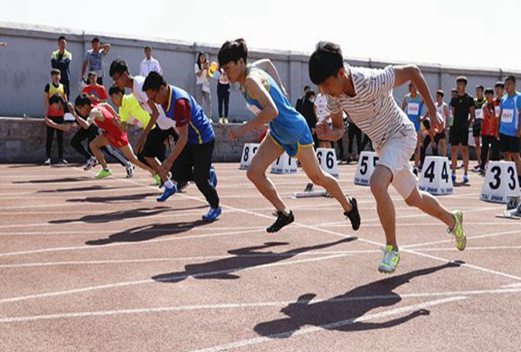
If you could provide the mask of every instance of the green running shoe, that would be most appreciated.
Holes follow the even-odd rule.
[[[384,256],[378,267],[378,272],[390,274],[393,273],[396,269],[400,260],[400,255],[399,251],[394,249],[393,245],[387,245],[384,252]]]
[[[463,215],[461,211],[457,210],[451,213],[453,214],[455,220],[455,224],[452,230],[448,229],[448,233],[453,235],[455,236],[456,248],[461,251],[465,250],[467,240],[462,226],[463,219]]]
[[[112,173],[110,169],[102,169],[96,176],[97,179],[99,179],[107,177],[111,175],[112,175]]]
[[[162,182],[162,181],[160,177],[158,174],[154,174],[153,177],[154,183],[156,186],[160,186]]]

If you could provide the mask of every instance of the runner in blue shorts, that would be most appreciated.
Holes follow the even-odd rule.
[[[242,38],[232,41],[228,41],[222,45],[218,57],[219,63],[232,83],[239,83],[243,94],[249,106],[256,118],[230,131],[229,135],[231,139],[236,139],[251,130],[263,128],[265,124],[269,123],[269,132],[262,142],[249,167],[247,173],[248,178],[252,181],[259,191],[277,209],[277,219],[274,224],[267,228],[268,233],[277,232],[283,227],[293,222],[294,218],[292,211],[287,208],[270,179],[266,176],[266,171],[274,161],[286,151],[290,156],[298,158],[303,169],[312,182],[323,187],[340,203],[354,230],[358,229],[360,225],[360,218],[355,197],[347,199],[335,178],[324,172],[320,167],[313,148],[313,141],[311,133],[304,117],[293,108],[287,98],[279,74],[269,59],[260,60],[251,65],[246,64],[248,52],[246,44]]]

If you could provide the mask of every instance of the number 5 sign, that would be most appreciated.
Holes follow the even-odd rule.
[[[335,149],[333,148],[316,148],[316,155],[319,162],[320,167],[326,172],[337,178],[339,177],[338,166]]]
[[[364,151],[360,154],[358,162],[357,167],[354,179],[354,184],[368,186],[370,181],[370,178],[375,168],[378,158],[375,152]]]

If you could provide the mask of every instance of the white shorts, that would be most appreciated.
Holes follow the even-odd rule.
[[[393,136],[376,152],[379,158],[377,165],[382,165],[389,169],[392,173],[393,178],[392,183],[394,187],[404,199],[407,199],[417,185],[418,179],[414,174],[410,163],[410,159],[415,150],[417,141],[417,134],[412,124],[405,127]]]

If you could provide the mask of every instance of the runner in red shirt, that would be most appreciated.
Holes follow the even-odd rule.
[[[107,102],[108,96],[107,92],[104,86],[97,83],[97,75],[95,71],[91,71],[88,75],[89,84],[83,88],[82,93],[86,93],[90,98],[93,104],[102,103]]]
[[[68,108],[75,117],[77,122],[84,128],[88,129],[91,124],[95,122],[97,126],[103,130],[103,134],[97,137],[89,143],[90,148],[93,153],[103,168],[96,177],[103,178],[112,174],[100,149],[100,148],[109,144],[121,150],[123,154],[130,162],[147,171],[154,177],[155,173],[152,169],[137,159],[128,140],[127,134],[120,122],[119,117],[112,107],[107,104],[99,104],[94,107],[91,102],[90,97],[86,94],[82,94],[75,99],[76,111],[70,102]]]
[[[488,160],[489,148],[491,149],[491,153],[490,160],[499,160],[499,143],[496,137],[498,122],[498,118],[496,115],[495,110],[496,106],[499,106],[500,102],[494,99],[494,92],[492,88],[486,88],[485,93],[486,103],[482,106],[483,116],[483,122],[481,136],[482,134],[482,147],[481,156],[480,173],[484,175],[486,164]]]

